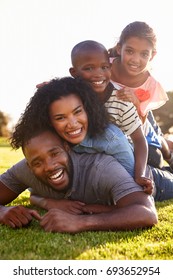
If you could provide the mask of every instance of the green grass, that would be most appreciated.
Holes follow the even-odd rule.
[[[85,260],[167,260],[173,260],[173,228],[172,224],[173,218],[173,201],[169,200],[161,203],[156,203],[159,217],[159,224],[151,229],[119,232],[86,232],[73,235],[69,234],[51,233],[44,232],[40,227],[38,222],[33,220],[28,227],[14,230],[0,224],[0,260]],[[4,172],[6,169],[19,160],[23,158],[21,150],[17,151],[12,151],[5,139],[0,139],[0,173]],[[29,193],[25,190],[12,204],[14,205],[23,204],[27,207],[30,207],[28,200]]]

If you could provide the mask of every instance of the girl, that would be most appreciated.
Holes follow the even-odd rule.
[[[146,166],[148,154],[147,143],[142,130],[141,125],[141,121],[139,117],[136,109],[133,103],[119,101],[116,96],[117,91],[111,83],[110,81],[111,73],[108,52],[106,48],[101,44],[95,41],[89,40],[78,43],[72,50],[71,55],[72,66],[70,69],[70,74],[75,78],[79,77],[83,79],[92,88],[97,95],[100,101],[104,104],[112,118],[115,122],[132,142],[133,142],[135,159],[135,181],[140,185],[144,184],[143,177],[146,172]]]
[[[157,130],[154,130],[150,120],[154,118],[151,111],[160,107],[168,100],[167,95],[160,84],[151,74],[149,70],[149,65],[156,54],[156,36],[152,28],[144,22],[135,21],[126,26],[122,32],[119,41],[116,46],[109,50],[110,59],[112,63],[111,80],[115,87],[121,88],[116,95],[120,100],[133,102],[144,125],[144,130],[149,146],[149,164],[154,165],[152,166],[163,168],[161,150],[164,158],[173,168],[173,157],[168,147],[167,143],[162,134],[157,135]],[[156,163],[156,156],[158,160]]]

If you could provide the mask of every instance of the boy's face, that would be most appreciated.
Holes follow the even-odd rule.
[[[70,73],[74,78],[79,77],[83,78],[86,82],[90,84],[94,91],[98,93],[103,93],[105,89],[110,81],[111,73],[109,60],[108,55],[103,51],[105,50],[87,50],[79,53],[78,57],[75,58],[74,67],[70,68]]]
[[[71,170],[69,157],[67,152],[67,148],[64,147],[58,135],[57,136],[50,131],[46,131],[37,136],[32,138],[24,147],[24,153],[30,168],[38,179],[47,185],[50,185],[54,190],[61,191],[67,189],[69,185],[71,174]]]

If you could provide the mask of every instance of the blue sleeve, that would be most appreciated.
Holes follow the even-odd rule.
[[[80,144],[73,147],[73,150],[79,153],[99,153],[97,152],[104,153],[110,155],[112,155],[117,161],[123,165],[128,172],[133,176],[134,176],[134,156],[133,149],[131,145],[122,131],[116,126],[112,124],[110,124],[105,130],[105,131],[102,135],[98,135],[98,136],[94,138],[90,138],[86,137],[86,139],[81,143]]]
[[[158,136],[162,136],[163,135],[161,130],[156,121],[152,112],[153,111],[149,111],[148,116],[149,117],[147,117],[152,126],[154,130]]]

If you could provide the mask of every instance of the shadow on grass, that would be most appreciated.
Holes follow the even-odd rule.
[[[13,260],[17,260],[21,259],[26,260],[88,260],[115,259],[140,259],[137,252],[139,251],[139,242],[141,238],[145,241],[146,236],[151,234],[152,229],[140,229],[132,231],[119,231],[115,232],[107,231],[103,232],[99,231],[95,232],[84,232],[76,234],[50,233],[45,232],[40,226],[38,221],[33,220],[27,227],[15,230],[4,226],[0,226],[1,233],[0,238],[1,247],[0,250],[0,259]],[[46,211],[41,210],[39,214],[43,215]],[[23,204],[27,203],[23,200]]]
[[[155,227],[147,229],[140,229],[132,231],[119,231],[115,232],[107,231],[103,232],[99,231],[95,232],[86,232],[75,234],[47,233],[40,227],[39,222],[33,219],[33,220],[27,227],[15,230],[4,226],[0,226],[0,245],[0,259],[9,260],[115,260],[160,259],[168,259],[173,258],[173,246],[172,242],[173,236],[172,219],[166,219],[169,213],[168,213],[167,209],[171,210],[173,200],[157,203],[158,213],[160,210],[161,216],[159,224]],[[21,203],[27,206],[27,200],[24,199]],[[39,210],[40,214],[43,215],[45,211]],[[163,214],[162,212],[165,206],[165,211]]]
[[[75,234],[47,233],[42,230],[39,225],[38,221],[32,221],[29,226],[24,228],[15,230],[0,226],[1,233],[0,240],[1,245],[0,252],[0,259],[13,260],[21,259],[26,260],[54,260],[97,259],[111,259],[110,253],[108,252],[111,248],[108,251],[108,244],[117,248],[123,243],[128,243],[133,241],[135,237],[141,234],[140,230],[131,232],[87,232]],[[99,251],[94,255],[94,250]],[[107,246],[107,250],[105,249]],[[116,253],[114,250],[114,254]]]

